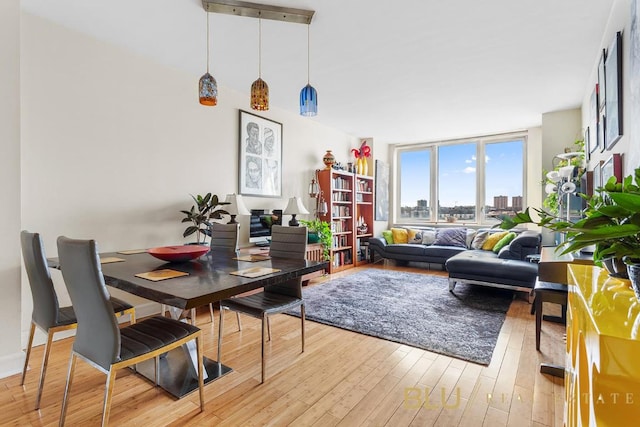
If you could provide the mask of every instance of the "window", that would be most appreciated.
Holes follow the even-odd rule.
[[[447,222],[493,224],[498,222],[506,215],[512,216],[516,212],[523,209],[525,190],[526,138],[524,134],[508,136],[475,138],[464,140],[399,146],[395,147],[396,176],[395,215],[394,222]]]

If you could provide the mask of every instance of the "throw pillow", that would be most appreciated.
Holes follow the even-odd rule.
[[[481,231],[476,234],[471,244],[471,248],[474,249],[480,250],[485,242],[489,235],[489,231]]]
[[[466,243],[467,231],[466,227],[458,227],[454,228],[445,228],[437,230],[436,240],[434,241],[433,245],[462,247],[465,248],[467,247]]]
[[[493,249],[493,253],[498,253],[502,248],[506,246],[516,237],[516,233],[514,232],[510,232],[497,242]]]
[[[471,244],[477,232],[477,230],[468,228],[470,229],[467,229],[466,240],[466,246],[467,248],[471,248]]]
[[[435,242],[436,238],[436,231],[434,230],[424,230],[422,233],[422,244],[427,245],[431,245]]]
[[[422,230],[412,229],[407,229],[408,239],[408,243],[411,244],[422,244],[423,235],[423,231]]]
[[[481,249],[491,251],[496,244],[501,239],[509,233],[508,231],[503,231],[505,232],[497,232],[489,235],[483,244]]]
[[[387,244],[392,244],[394,243],[393,236],[391,230],[384,230],[382,233],[382,235],[385,240]]]
[[[408,233],[406,229],[402,228],[391,228],[394,243],[407,243],[408,241]]]

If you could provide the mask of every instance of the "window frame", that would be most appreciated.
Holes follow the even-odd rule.
[[[438,158],[439,154],[439,148],[444,146],[476,143],[476,159],[485,159],[486,145],[507,142],[518,140],[522,140],[522,190],[523,206],[527,206],[527,190],[528,186],[527,175],[528,136],[526,131],[520,131],[495,135],[489,135],[459,139],[407,144],[397,144],[392,146],[393,172],[392,176],[393,204],[391,220],[393,224],[436,225],[451,223],[438,219],[437,205],[434,209],[433,201],[438,200],[439,184],[438,178],[439,172]],[[401,171],[400,158],[401,153],[413,151],[424,151],[429,149],[430,173],[429,205],[430,218],[401,218]],[[486,173],[484,161],[476,161],[476,204],[475,221],[464,221],[456,222],[457,225],[489,226],[495,223],[485,221],[486,191],[485,183]]]

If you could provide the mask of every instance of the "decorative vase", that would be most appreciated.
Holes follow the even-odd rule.
[[[335,164],[335,156],[332,154],[331,150],[327,150],[323,157],[323,163],[325,164],[326,168],[327,169],[331,169],[334,164]]]
[[[308,234],[308,243],[312,244],[320,242],[319,241],[319,236],[317,232],[309,231]]]
[[[640,264],[634,264],[628,264],[626,265],[628,273],[628,276],[635,294],[638,300],[640,300]]]
[[[607,258],[602,260],[602,264],[609,274],[609,275],[613,277],[627,279],[629,278],[627,266],[621,259],[617,258]]]
[[[361,159],[362,167],[362,175],[368,175],[368,164],[366,156]]]

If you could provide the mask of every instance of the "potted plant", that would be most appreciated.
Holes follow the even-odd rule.
[[[205,196],[197,195],[196,196],[190,195],[196,204],[192,206],[190,210],[180,210],[185,216],[181,222],[184,223],[190,222],[192,224],[187,227],[183,233],[183,238],[196,233],[196,244],[204,244],[206,237],[211,235],[210,231],[211,223],[208,219],[221,219],[223,214],[228,214],[228,212],[222,209],[215,209],[215,207],[230,204],[226,202],[220,202],[217,195],[213,195],[209,192]],[[202,242],[200,239],[202,236]]]
[[[330,249],[332,245],[332,234],[330,226],[328,222],[317,219],[312,220],[299,220],[300,223],[308,228],[309,238],[309,243],[315,243],[319,241],[323,247],[323,256],[325,260],[330,260]],[[313,241],[314,239],[311,235],[317,235],[317,240]]]
[[[574,252],[593,245],[595,248],[593,258],[596,265],[605,266],[611,275],[629,277],[640,299],[640,293],[637,289],[640,271],[640,168],[637,168],[632,176],[627,176],[619,184],[615,177],[611,177],[602,188],[596,189],[593,196],[579,195],[587,201],[587,206],[584,210],[582,219],[575,221],[568,221],[542,209],[533,209],[539,218],[536,222],[532,217],[529,208],[513,217],[504,219],[499,226],[505,229],[521,224],[532,223],[551,230],[565,233],[566,238],[560,245],[563,254]],[[626,270],[619,268],[622,260],[627,266]]]
[[[562,167],[569,166],[574,166],[576,169],[576,180],[580,180],[585,171],[584,167],[585,153],[585,143],[583,139],[574,141],[575,148],[569,153],[560,154],[555,157],[560,159],[553,169],[552,171],[559,172]],[[560,205],[557,191],[549,191],[543,202],[543,207],[547,209],[554,214],[559,214],[559,205]],[[542,184],[547,190],[548,186],[552,186],[556,184],[549,176],[549,171],[543,170],[543,177]],[[566,150],[571,150],[567,148]]]

